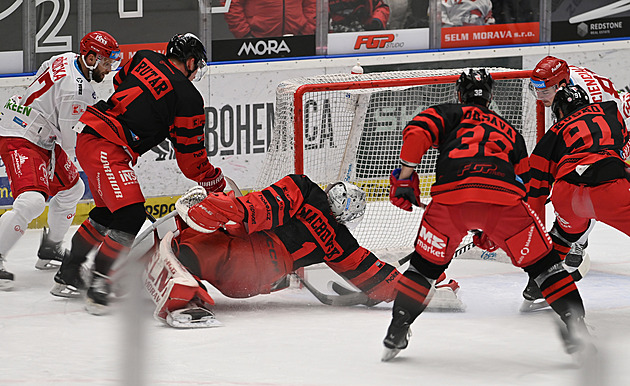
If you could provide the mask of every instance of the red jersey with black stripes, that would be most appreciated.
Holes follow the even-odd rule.
[[[114,77],[114,92],[107,102],[101,101],[94,106],[87,109],[80,119],[86,126],[84,132],[95,134],[127,148],[132,151],[135,161],[138,157],[168,138],[172,143],[179,167],[187,178],[198,180],[214,167],[209,163],[204,143],[205,114],[203,98],[191,81],[162,54],[148,50],[140,50],[132,57]]]
[[[446,204],[455,204],[472,201],[499,204],[511,204],[525,197],[525,184],[528,179],[527,149],[523,136],[504,119],[490,109],[479,105],[451,104],[442,104],[431,107],[415,116],[403,130],[403,144],[400,157],[402,164],[413,167],[420,163],[423,155],[432,147],[438,148],[439,154],[436,165],[436,180],[431,189],[432,200]]]
[[[606,101],[585,106],[561,120],[551,127],[538,142],[530,157],[531,177],[528,187],[528,202],[536,211],[541,212],[554,182],[559,179],[576,180],[589,185],[596,185],[598,181],[603,181],[617,177],[623,177],[625,165],[623,161],[630,153],[629,133],[615,101]],[[594,168],[594,164],[603,166],[599,169]],[[618,175],[613,174],[617,168],[619,171]]]
[[[382,300],[394,295],[394,285],[398,278],[399,272],[392,266],[380,260],[368,250],[360,246],[346,226],[337,222],[332,212],[325,192],[305,175],[289,175],[265,189],[237,198],[245,207],[245,216],[243,222],[247,227],[250,234],[259,231],[273,232],[281,241],[294,260],[293,269],[324,262],[336,272],[347,279],[364,292]],[[383,291],[379,296],[374,293]]]

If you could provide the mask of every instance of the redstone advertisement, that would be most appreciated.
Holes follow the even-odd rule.
[[[487,46],[536,43],[540,41],[539,31],[540,27],[538,22],[532,22],[528,23],[498,24],[493,25],[469,26],[442,28],[441,33],[441,48],[459,48],[464,47]]]

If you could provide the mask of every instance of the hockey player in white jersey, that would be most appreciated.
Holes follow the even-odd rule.
[[[440,2],[440,14],[442,23],[442,27],[449,27],[473,25],[479,25],[494,24],[495,20],[492,15],[492,4],[491,0],[446,0]]]
[[[65,253],[62,242],[75,214],[76,205],[83,195],[84,187],[74,163],[76,136],[73,127],[88,105],[92,105],[98,100],[90,81],[101,82],[107,74],[119,66],[121,55],[118,44],[110,34],[102,31],[94,31],[84,36],[80,43],[80,55],[71,52],[54,56],[41,65],[33,82],[22,95],[15,95],[0,106],[0,155],[4,163],[14,201],[12,209],[0,216],[0,289],[12,288],[14,275],[5,269],[4,264],[8,252],[23,234],[29,223],[44,212],[46,201],[50,196],[48,219],[49,231],[44,230],[36,264],[37,269],[57,268]]]
[[[559,87],[567,85],[578,85],[587,92],[591,104],[606,101],[615,101],[626,125],[630,125],[630,97],[628,93],[619,94],[611,80],[582,67],[570,65],[564,60],[551,56],[547,56],[540,61],[532,71],[531,82],[535,89],[537,97],[547,108],[547,128],[551,127],[557,120],[553,115],[550,108]],[[565,264],[569,267],[579,268],[572,274],[577,282],[588,270],[590,266],[590,259],[586,251],[588,236],[593,228],[596,220],[591,220],[589,228],[579,240],[572,245],[570,252],[566,255]],[[547,306],[538,288],[531,280],[523,292],[525,300],[521,308],[524,312],[538,309]]]

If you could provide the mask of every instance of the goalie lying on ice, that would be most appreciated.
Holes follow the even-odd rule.
[[[145,283],[158,307],[156,317],[178,327],[194,327],[195,315],[190,314],[189,309],[200,311],[199,302],[212,304],[212,300],[192,276],[208,282],[226,296],[233,298],[245,298],[287,288],[289,281],[287,276],[299,268],[324,262],[337,273],[364,293],[375,303],[393,301],[400,272],[393,266],[380,260],[370,251],[360,246],[345,225],[359,221],[365,212],[365,193],[356,186],[345,182],[333,183],[323,190],[304,175],[289,175],[265,189],[236,198],[233,192],[212,194],[206,197],[204,191],[194,187],[176,203],[178,213],[188,226],[176,238],[165,237],[149,266]],[[182,317],[193,323],[181,324],[181,312],[189,312]]]

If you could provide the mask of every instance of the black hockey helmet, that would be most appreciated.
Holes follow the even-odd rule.
[[[207,59],[206,50],[201,40],[191,33],[187,33],[183,34],[177,34],[171,38],[168,43],[166,53],[167,57],[173,57],[185,63],[188,58],[193,57],[195,60],[196,67],[203,70],[206,66]]]
[[[551,107],[556,117],[561,117],[560,112],[562,112],[562,117],[569,115],[580,108],[585,106],[590,103],[588,94],[583,88],[578,85],[567,85],[558,89],[556,93]]]
[[[458,93],[460,101],[463,103],[474,103],[484,105],[492,100],[492,92],[493,80],[490,74],[484,69],[474,70],[476,69],[469,69],[468,73],[464,72],[463,71],[456,83],[456,89]]]

